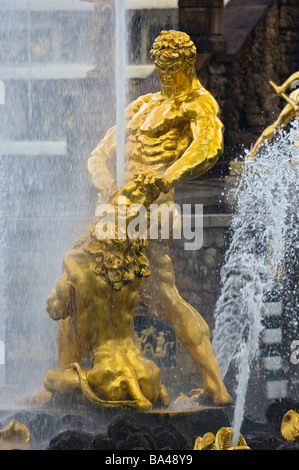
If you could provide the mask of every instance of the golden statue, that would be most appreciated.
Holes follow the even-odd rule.
[[[0,450],[12,450],[16,449],[21,450],[29,450],[31,447],[31,438],[30,433],[27,427],[23,423],[18,423],[13,419],[4,429],[0,430]]]
[[[240,433],[238,440],[237,446],[232,446],[233,433],[233,429],[229,427],[220,428],[216,435],[208,431],[203,437],[197,437],[194,444],[193,450],[250,450],[244,437]]]
[[[271,140],[279,130],[290,123],[293,118],[299,119],[299,89],[295,89],[288,95],[286,95],[286,90],[299,84],[299,71],[293,74],[280,86],[275,85],[271,80],[270,83],[273,87],[279,96],[280,96],[287,101],[287,105],[284,108],[275,122],[271,125],[266,128],[261,135],[254,145],[249,154],[248,158],[253,158],[267,141]],[[299,137],[297,142],[295,142],[295,147],[298,147],[299,143]]]
[[[108,407],[128,406],[147,410],[156,404],[168,406],[170,398],[160,379],[160,371],[154,363],[144,357],[134,342],[134,313],[143,289],[144,281],[149,275],[149,264],[144,252],[147,239],[123,237],[119,230],[121,217],[127,226],[134,215],[128,216],[129,209],[137,202],[147,208],[157,197],[160,193],[159,185],[161,181],[161,176],[150,171],[142,173],[137,172],[129,183],[110,196],[109,207],[117,216],[116,220],[106,228],[106,238],[99,239],[97,235],[98,224],[104,216],[100,216],[77,242],[72,250],[64,256],[63,274],[47,301],[47,311],[54,320],[59,320],[59,368],[48,372],[44,381],[44,387],[51,394],[63,395],[80,392],[93,404]],[[91,368],[84,367],[83,363],[88,353]],[[125,205],[125,214],[121,205]],[[113,229],[113,238],[109,237]]]
[[[292,410],[289,410],[284,416],[281,425],[281,433],[284,438],[289,442],[299,441],[299,415],[296,411]]]
[[[99,202],[106,201],[98,209],[98,218],[64,258],[62,276],[47,301],[47,311],[52,318],[59,321],[58,345],[59,351],[59,367],[47,373],[44,382],[44,390],[28,400],[45,403],[54,395],[82,394],[93,404],[106,407],[127,406],[147,410],[156,405],[167,406],[171,399],[161,382],[160,371],[153,361],[145,358],[135,342],[136,334],[133,329],[134,311],[141,299],[163,320],[171,326],[198,366],[203,378],[204,389],[195,389],[192,396],[203,396],[218,404],[230,404],[232,400],[223,383],[215,353],[212,347],[208,325],[194,308],[182,299],[176,287],[173,267],[168,248],[169,240],[149,240],[150,208],[152,204],[172,206],[175,185],[202,175],[215,164],[223,149],[223,126],[219,118],[219,108],[214,98],[202,87],[195,74],[196,48],[187,34],[175,31],[163,32],[154,43],[151,53],[161,84],[161,92],[140,97],[128,106],[126,113],[126,157],[124,186],[115,191],[114,167],[116,159],[116,128],[110,129],[90,157],[88,165],[95,186],[99,192]],[[128,237],[128,228],[136,215],[137,207],[145,207],[144,220],[138,218],[138,227],[145,226],[145,233]],[[165,338],[160,335],[156,354],[163,355]],[[90,359],[90,367],[84,367],[86,356]]]
[[[145,172],[149,169],[161,175],[162,194],[155,200],[155,204],[173,205],[174,188],[178,184],[203,175],[214,166],[223,150],[223,125],[219,116],[219,106],[209,92],[200,84],[195,71],[196,48],[188,35],[177,31],[162,31],[154,43],[150,54],[161,82],[161,92],[139,97],[126,108],[126,138],[125,184],[129,182],[136,171]],[[181,297],[176,287],[173,267],[168,248],[169,240],[149,240],[146,251],[151,273],[145,284],[143,291],[143,302],[163,320],[171,326],[198,366],[204,382],[204,390],[196,389],[194,393],[208,398],[218,404],[227,404],[233,402],[223,382],[215,353],[211,344],[209,327],[199,313]],[[115,188],[116,136],[116,128],[112,127],[106,134],[89,158],[88,167],[93,183],[99,194],[99,203],[106,199]]]

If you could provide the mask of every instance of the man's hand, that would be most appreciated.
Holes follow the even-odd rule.
[[[157,188],[158,188],[160,192],[167,193],[168,193],[171,188],[171,186],[167,179],[158,173],[148,169],[144,170],[140,170],[135,173],[133,179],[136,182],[140,182],[141,185],[151,187],[152,189]]]
[[[171,190],[173,186],[167,178],[163,176],[163,178],[161,175],[160,179],[158,178],[157,177],[156,183],[162,193],[166,194]]]

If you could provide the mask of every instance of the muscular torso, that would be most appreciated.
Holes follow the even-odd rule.
[[[161,94],[158,93],[140,98],[135,104],[135,108],[132,109],[132,116],[127,125],[126,156],[125,180],[129,181],[135,171],[144,167],[149,168],[162,174],[168,167],[180,158],[189,146],[193,139],[192,138],[190,127],[190,119],[182,109],[181,103],[170,99],[163,98]]]
[[[129,105],[126,111],[126,159],[124,180],[125,184],[129,182],[135,172],[139,170],[148,169],[164,175],[172,168],[171,181],[173,187],[178,183],[190,178],[190,174],[194,177],[198,176],[213,166],[222,151],[223,134],[223,126],[219,118],[219,108],[217,103],[207,90],[206,91],[197,80],[193,83],[193,88],[184,94],[168,97],[160,93],[143,95]],[[115,188],[115,179],[117,158],[116,127],[112,127],[92,153],[87,165],[94,185],[99,191],[99,201],[103,201]],[[165,196],[161,194],[162,199],[171,200],[174,188]]]

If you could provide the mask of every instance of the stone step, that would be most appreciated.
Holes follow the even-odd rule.
[[[203,204],[205,213],[212,213],[223,214],[228,212],[230,213],[225,196],[225,182],[224,178],[214,178],[210,177],[191,181],[183,185],[179,185],[176,189],[175,196],[175,201],[182,206],[184,204],[191,204],[192,208],[196,204]]]
[[[19,141],[11,142],[0,141],[0,155],[15,156],[41,156],[46,155],[67,156],[67,141]]]
[[[93,64],[89,63],[85,64],[81,63],[68,63],[58,64],[48,63],[46,64],[37,64],[17,66],[0,66],[0,78],[5,82],[12,80],[34,81],[39,80],[70,80],[86,78],[88,74],[93,68]]]
[[[82,95],[82,90],[79,89],[80,85],[80,78],[69,80],[48,79],[44,81],[42,78],[38,80],[19,80],[11,79],[3,80],[5,88],[5,104],[1,107],[5,117],[4,125],[0,126],[0,141],[10,142],[21,141],[61,141],[67,138],[68,130],[74,125],[78,110],[84,106]],[[19,70],[19,77],[27,74],[29,70]],[[6,77],[10,76],[11,71],[8,67],[6,71]],[[79,76],[78,69],[76,69],[76,76]],[[40,69],[41,75],[44,71]],[[68,73],[70,77],[71,69]],[[49,74],[52,72],[50,67]]]
[[[171,9],[178,8],[178,0],[148,0],[145,2],[142,0],[127,0],[126,5],[128,10],[129,9],[133,10],[152,9]]]
[[[93,0],[18,0],[17,2],[13,2],[10,0],[2,0],[1,5],[2,9],[6,9],[14,11],[20,11],[24,10],[27,11],[29,4],[32,11],[93,11]],[[144,0],[126,0],[127,9],[133,10],[150,9],[167,9],[178,8],[178,0],[149,0],[145,3]]]

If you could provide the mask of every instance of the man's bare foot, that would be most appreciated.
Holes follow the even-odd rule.
[[[213,399],[215,404],[227,405],[232,404],[233,401],[232,398],[226,390],[224,390],[214,395]]]
[[[202,388],[198,388],[196,389],[192,389],[189,393],[189,395],[192,399],[197,400],[202,400],[207,399],[205,400],[213,401],[214,404],[225,405],[231,404],[233,401],[231,397],[226,390],[221,391],[217,393],[215,393],[209,392]]]

